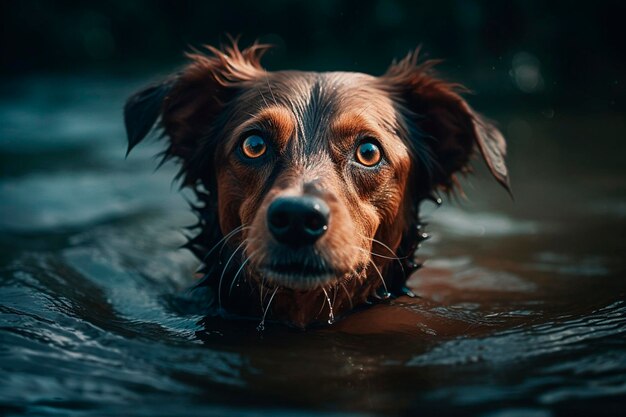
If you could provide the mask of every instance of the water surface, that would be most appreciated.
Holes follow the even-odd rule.
[[[0,407],[5,415],[103,416],[108,415],[144,416],[199,415],[231,416],[296,415],[473,415],[490,416],[617,415],[626,405],[626,283],[625,279],[626,185],[623,161],[626,126],[618,114],[587,115],[552,112],[480,109],[499,121],[510,143],[514,203],[482,169],[463,186],[467,197],[447,199],[442,207],[424,206],[432,237],[417,253],[426,264],[409,282],[420,298],[396,300],[355,314],[328,328],[302,332],[271,325],[259,333],[253,323],[204,318],[199,307],[186,304],[180,297],[193,281],[198,262],[179,246],[186,241],[181,229],[195,221],[173,179],[176,167],[169,164],[155,172],[159,143],[142,144],[124,161],[125,141],[120,110],[124,100],[143,80],[48,77],[22,80],[2,86],[0,101]]]

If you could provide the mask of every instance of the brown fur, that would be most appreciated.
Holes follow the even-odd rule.
[[[207,47],[209,54],[189,54],[190,62],[181,72],[162,83],[135,94],[126,105],[126,121],[130,149],[143,138],[158,118],[170,145],[164,156],[178,158],[182,163],[183,184],[194,188],[205,205],[198,208],[200,233],[189,245],[207,263],[206,278],[227,309],[246,315],[262,315],[268,307],[272,318],[303,326],[345,313],[372,298],[384,287],[397,291],[406,281],[400,268],[412,269],[413,252],[419,239],[418,205],[435,190],[453,188],[455,173],[465,170],[475,149],[479,149],[496,179],[508,188],[504,140],[496,129],[471,110],[458,93],[463,88],[435,77],[432,61],[417,65],[417,51],[389,68],[380,78],[360,73],[336,72],[321,73],[293,71],[265,72],[259,61],[267,46],[256,44],[241,51],[235,43],[222,49]],[[316,243],[313,252],[303,255],[274,241],[266,224],[267,208],[277,196],[310,195],[321,198],[330,207],[331,215],[327,233]],[[334,278],[327,283],[293,279],[278,281],[263,271],[269,264],[292,257],[295,262],[324,262],[333,272]],[[271,156],[262,163],[244,161],[236,152],[246,132],[259,131],[270,140]],[[376,169],[364,168],[353,161],[356,143],[364,137],[376,138],[383,151],[384,159]],[[216,257],[212,247],[224,245],[227,259]],[[239,281],[246,281],[245,291],[239,289]]]

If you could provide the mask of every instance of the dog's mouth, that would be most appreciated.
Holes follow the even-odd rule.
[[[258,272],[262,277],[270,282],[286,287],[294,289],[310,289],[324,285],[336,278],[337,272],[333,269],[322,259],[316,259],[312,260],[304,260],[301,262],[290,262],[280,261],[270,262],[259,267]]]
[[[359,263],[349,270],[340,270],[335,268],[322,257],[310,257],[298,261],[294,260],[276,260],[267,262],[257,266],[252,266],[252,275],[258,278],[265,284],[271,284],[286,288],[305,291],[327,286],[333,282],[350,280],[351,278],[362,276],[367,268],[366,263]]]

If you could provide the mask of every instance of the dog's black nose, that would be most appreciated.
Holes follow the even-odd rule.
[[[284,244],[292,246],[303,246],[312,244],[320,238],[327,230],[330,214],[330,209],[324,201],[318,198],[309,196],[302,196],[298,197],[280,197],[271,203],[267,212],[267,216],[268,228],[276,240]]]

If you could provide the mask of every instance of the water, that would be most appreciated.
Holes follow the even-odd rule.
[[[425,205],[431,237],[418,252],[425,265],[410,281],[419,299],[398,299],[355,314],[324,329],[301,332],[266,323],[264,331],[257,331],[258,322],[237,322],[203,318],[202,308],[181,299],[198,265],[192,255],[177,248],[185,242],[181,228],[195,221],[172,179],[177,167],[168,164],[154,173],[158,142],[140,146],[124,161],[125,142],[120,113],[124,98],[143,81],[61,77],[22,80],[2,86],[0,102],[0,407],[5,415],[72,416],[130,416],[213,415],[217,416],[446,415],[468,414],[495,417],[574,415],[616,415],[626,406],[626,284],[625,278],[626,186],[623,161],[626,127],[620,115],[548,114],[540,111],[487,113],[499,120],[510,141],[514,203],[482,172],[464,184],[468,199],[446,200],[441,208]]]

